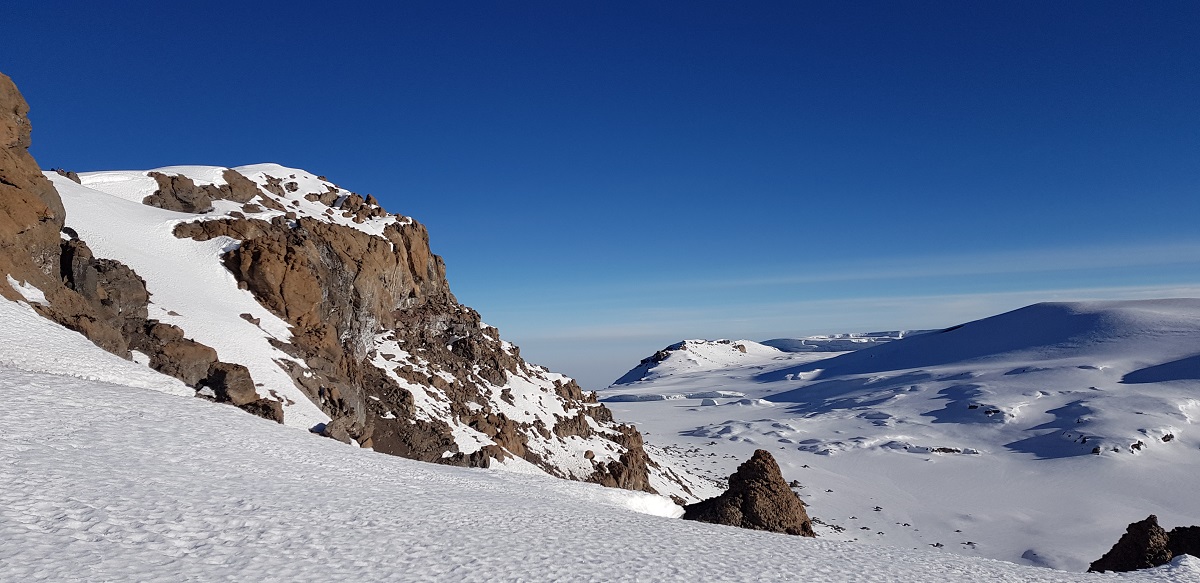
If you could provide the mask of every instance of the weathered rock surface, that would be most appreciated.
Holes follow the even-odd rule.
[[[150,172],[149,176],[155,179],[158,184],[158,190],[144,199],[143,204],[169,210],[191,213],[206,213],[213,209],[212,200],[223,199],[246,204],[261,194],[256,184],[233,169],[225,169],[222,177],[227,183],[222,185],[211,184],[197,185],[192,179],[182,175]]]
[[[65,211],[55,189],[45,177],[28,151],[31,141],[31,128],[27,115],[30,109],[10,78],[0,73],[0,271],[21,282],[26,282],[46,292],[51,288],[60,287],[58,266],[60,231],[64,223]],[[0,285],[0,294],[11,300],[20,299],[19,295],[7,285]]]
[[[1183,554],[1200,556],[1200,526],[1178,527],[1167,533],[1160,525],[1156,515],[1151,515],[1144,520],[1132,523],[1127,528],[1126,532],[1111,549],[1089,567],[1088,572],[1130,571],[1155,567],[1168,563],[1176,556]]]
[[[280,407],[245,398],[246,383],[254,387],[245,368],[218,362],[215,350],[185,338],[183,330],[147,318],[150,295],[143,280],[129,268],[117,261],[95,257],[86,243],[64,228],[66,214],[59,195],[28,152],[31,136],[27,105],[10,78],[0,73],[0,272],[18,283],[36,286],[46,297],[47,303],[34,306],[42,315],[83,334],[101,348],[128,359],[133,349],[149,355],[151,367],[195,387],[209,386],[221,399],[278,422],[283,419]],[[12,301],[22,298],[6,281],[1,281],[0,295]],[[79,183],[76,173],[60,171],[62,175]]]
[[[768,451],[759,449],[755,451],[751,459],[740,465],[735,473],[730,476],[728,490],[720,496],[685,506],[684,519],[810,537],[816,536],[802,501],[793,492],[783,477],[777,463]]]

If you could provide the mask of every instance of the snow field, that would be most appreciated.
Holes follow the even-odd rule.
[[[824,522],[816,528],[823,537],[951,552],[1082,572],[1116,541],[1129,523],[1155,513],[1169,526],[1200,524],[1200,501],[1181,493],[1199,486],[1194,470],[1200,459],[1200,437],[1195,430],[1200,367],[1193,364],[1200,345],[1200,300],[1156,300],[1152,301],[1039,305],[972,323],[950,332],[922,334],[861,351],[839,354],[803,352],[739,361],[725,368],[669,367],[669,358],[645,380],[613,386],[602,392],[617,418],[636,422],[650,444],[692,472],[720,481],[759,447],[773,452],[788,479],[797,479],[811,515]],[[741,398],[716,398],[706,407],[703,398],[652,400],[656,397],[697,395],[714,391],[741,393]]]
[[[0,437],[0,558],[0,580],[172,581],[198,580],[328,581],[333,580],[490,581],[850,581],[1152,581],[1183,582],[1200,578],[1200,563],[1187,557],[1157,570],[1120,576],[1074,574],[938,553],[798,538],[651,516],[667,509],[659,497],[536,476],[438,466],[377,454],[274,425],[236,410],[198,400],[73,377],[6,369],[0,377],[0,394],[22,396],[6,400],[6,430]]]

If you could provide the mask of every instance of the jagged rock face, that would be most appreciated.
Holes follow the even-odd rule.
[[[730,476],[728,490],[720,496],[685,506],[684,519],[811,537],[815,536],[812,524],[801,501],[793,492],[782,476],[779,466],[769,452],[760,449],[755,451],[751,459],[740,465],[735,473]]]
[[[1117,543],[1102,557],[1090,565],[1088,572],[1129,571],[1153,567],[1165,564],[1174,556],[1170,547],[1170,538],[1167,532],[1159,526],[1156,515],[1151,515],[1146,519],[1130,524]]]
[[[261,189],[277,198],[259,197],[267,208],[295,209],[304,202],[315,203],[302,217],[293,212],[265,220],[240,213],[177,225],[175,236],[205,240],[228,235],[241,243],[224,257],[224,264],[258,301],[291,325],[291,342],[277,346],[304,362],[305,366],[285,365],[297,385],[333,419],[319,431],[343,441],[354,440],[379,451],[427,461],[487,467],[496,459],[519,458],[557,476],[652,492],[648,477],[651,464],[636,429],[612,423],[611,413],[571,381],[524,362],[516,348],[502,341],[497,330],[483,324],[478,313],[458,303],[449,289],[442,260],[430,251],[426,227],[411,219],[397,216],[373,234],[354,227],[390,216],[373,199],[324,185],[315,192],[300,192],[294,177],[257,176]],[[585,459],[586,446],[569,455],[578,459],[562,460],[571,443],[598,438],[609,444]],[[530,414],[533,408],[554,410],[548,415]],[[326,217],[349,219],[349,224],[334,223]],[[526,390],[514,392],[513,382]]]
[[[31,141],[31,126],[27,117],[29,107],[10,78],[0,73],[0,272],[50,293],[58,286],[60,230],[64,224],[65,212],[57,193],[28,151]],[[8,285],[0,285],[0,294],[12,301],[20,298]]]
[[[17,282],[32,285],[44,293],[47,303],[34,306],[42,315],[83,334],[101,348],[128,359],[134,349],[149,355],[152,367],[194,386],[210,386],[219,397],[254,413],[280,422],[283,413],[277,404],[259,403],[257,396],[247,401],[244,388],[248,382],[253,395],[253,383],[244,367],[218,362],[213,349],[184,338],[184,331],[147,318],[150,295],[143,280],[129,268],[117,261],[95,257],[85,242],[72,236],[63,238],[66,213],[57,191],[28,152],[31,136],[27,105],[10,78],[0,73],[0,271]],[[13,301],[21,298],[6,281],[0,282],[0,295]],[[78,183],[76,174],[60,171],[62,175]]]

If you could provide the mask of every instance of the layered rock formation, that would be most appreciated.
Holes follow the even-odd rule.
[[[684,519],[810,537],[814,537],[815,533],[802,501],[796,496],[782,476],[779,466],[770,453],[760,448],[729,477],[729,489],[719,496],[685,506]]]
[[[1156,515],[1151,515],[1146,519],[1130,524],[1117,543],[1104,555],[1090,565],[1088,572],[1105,572],[1109,571],[1122,572],[1155,567],[1168,563],[1176,556],[1187,554],[1200,557],[1200,526],[1177,527],[1168,532],[1159,525]]]

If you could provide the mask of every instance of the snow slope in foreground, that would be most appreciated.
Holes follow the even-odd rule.
[[[758,447],[771,450],[787,478],[799,480],[811,515],[827,523],[817,531],[827,537],[964,554],[1079,571],[1109,549],[1129,523],[1155,513],[1168,527],[1200,524],[1200,500],[1193,496],[1200,479],[1200,300],[1039,304],[944,331],[918,335],[846,354],[741,352],[724,367],[683,366],[686,359],[672,355],[642,381],[613,386],[601,393],[616,416],[637,423],[650,445],[695,473],[721,480]]]
[[[0,395],[5,395],[5,430],[0,440],[0,568],[0,580],[176,581],[221,579],[250,581],[409,580],[480,581],[484,580],[827,581],[1196,581],[1200,576],[1200,561],[1185,557],[1158,569],[1120,576],[1074,574],[967,557],[769,534],[653,516],[674,509],[660,497],[535,476],[437,466],[352,448],[268,423],[231,408],[143,389],[2,366]]]

